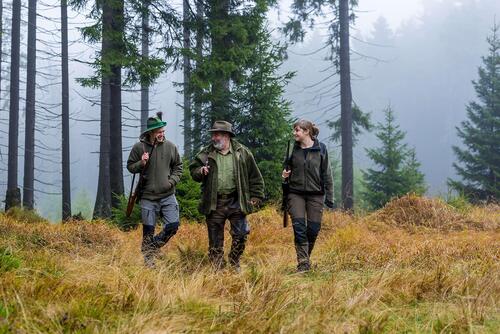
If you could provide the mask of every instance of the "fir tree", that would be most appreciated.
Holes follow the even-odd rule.
[[[424,193],[427,189],[425,183],[425,179],[424,174],[420,172],[421,163],[417,159],[415,150],[416,149],[412,148],[408,150],[406,159],[405,164],[403,167],[403,181],[408,192],[412,192],[420,195]]]
[[[266,196],[271,199],[277,199],[280,195],[281,172],[282,166],[281,161],[286,149],[286,142],[291,133],[291,126],[289,102],[283,99],[284,87],[291,77],[293,73],[277,74],[285,55],[285,47],[273,43],[265,25],[267,12],[273,1],[265,0],[247,0],[227,2],[223,0],[205,0],[205,15],[198,15],[192,19],[196,20],[191,25],[197,28],[197,34],[203,35],[203,48],[193,47],[191,53],[194,64],[189,83],[189,87],[193,94],[195,132],[206,134],[206,130],[211,126],[214,120],[223,119],[232,123],[237,134],[236,138],[251,149],[263,175],[267,191]],[[193,139],[193,146],[197,147],[201,137]]]
[[[410,192],[421,194],[425,192],[424,175],[417,169],[421,166],[416,159],[414,149],[409,149],[403,141],[405,134],[395,122],[394,113],[390,107],[385,110],[385,123],[377,125],[378,131],[376,135],[381,142],[382,146],[376,149],[366,149],[367,153],[370,159],[381,168],[375,169],[369,169],[363,173],[366,190],[363,194],[364,198],[373,209],[379,208],[392,199]]]
[[[498,34],[498,26],[495,24],[492,30],[492,35],[487,38],[489,46],[489,55],[482,58],[485,66],[479,67],[479,81],[472,81],[479,101],[469,103],[467,107],[467,120],[463,121],[457,129],[458,135],[463,141],[463,147],[454,146],[453,149],[459,162],[452,164],[462,180],[450,180],[449,183],[451,187],[467,196],[471,201],[498,201],[500,197],[500,76],[500,40]]]
[[[238,103],[238,108],[240,112],[235,120],[239,140],[251,149],[262,173],[266,187],[266,198],[277,200],[281,194],[281,177],[282,163],[279,158],[285,155],[287,141],[290,137],[292,127],[291,118],[290,103],[283,98],[284,88],[293,75],[291,72],[280,75],[276,74],[283,61],[285,48],[272,43],[270,35],[262,23],[260,28],[255,35],[255,47],[250,58],[249,68],[244,75],[243,84],[236,89],[235,96]],[[262,22],[264,22],[264,16],[262,16]]]

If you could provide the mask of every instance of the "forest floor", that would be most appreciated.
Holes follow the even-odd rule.
[[[242,273],[227,270],[215,273],[207,261],[207,233],[204,224],[183,222],[177,234],[163,250],[156,269],[144,268],[140,251],[141,230],[123,232],[103,221],[53,224],[35,219],[29,215],[0,214],[0,333],[170,333],[213,332],[236,333],[381,333],[498,333],[500,329],[500,206],[467,207],[459,211],[439,200],[407,196],[389,203],[384,209],[362,216],[351,216],[338,211],[325,213],[319,239],[312,258],[313,270],[303,274],[295,273],[295,254],[292,229],[282,227],[280,213],[271,207],[249,216],[251,232],[242,261]],[[230,244],[230,236],[226,230],[226,255]]]

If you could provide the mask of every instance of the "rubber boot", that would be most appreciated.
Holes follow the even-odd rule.
[[[320,230],[321,228],[321,223],[312,222],[308,222],[307,227],[307,238],[309,246],[308,252],[309,258],[311,255],[317,238]]]
[[[209,249],[208,256],[211,263],[213,267],[216,271],[221,270],[225,267],[226,264],[224,259],[223,240],[224,236],[223,231],[219,231],[215,228],[213,229],[209,227],[208,229],[209,237]]]
[[[162,247],[166,245],[166,244],[177,232],[179,225],[178,221],[177,223],[165,224],[164,227],[160,233],[154,237],[154,247],[158,250]]]
[[[297,268],[297,272],[302,272],[309,271],[310,269],[309,252],[308,248],[309,248],[307,243],[302,243],[300,244],[296,243],[295,245],[297,256],[297,261],[298,263]]]
[[[155,226],[147,225],[143,224],[143,236],[141,250],[143,254],[144,258],[144,264],[146,267],[153,268],[155,267],[155,253],[154,238]]]
[[[244,251],[247,238],[246,234],[245,236],[234,236],[232,240],[232,243],[230,252],[228,256],[229,260],[229,264],[231,265],[232,269],[238,273],[241,272],[240,261],[241,255],[242,255]]]

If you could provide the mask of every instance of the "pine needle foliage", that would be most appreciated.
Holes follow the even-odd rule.
[[[377,169],[369,168],[364,174],[364,181],[366,188],[362,195],[372,208],[375,209],[382,207],[393,198],[401,196],[411,192],[417,194],[423,194],[426,189],[424,182],[424,176],[419,170],[420,164],[417,160],[415,150],[409,147],[403,142],[405,134],[396,123],[393,110],[389,106],[385,111],[385,123],[378,123],[376,136],[381,141],[381,146],[377,148],[366,149],[367,154],[377,167]]]
[[[487,38],[489,46],[489,55],[483,58],[483,65],[478,69],[479,79],[473,82],[478,101],[470,102],[467,106],[467,118],[457,129],[458,135],[464,145],[452,147],[459,162],[452,164],[462,180],[450,180],[449,185],[454,189],[463,194],[473,202],[483,201],[490,202],[497,202],[500,198],[500,44],[499,27],[495,24],[492,30],[492,35]]]

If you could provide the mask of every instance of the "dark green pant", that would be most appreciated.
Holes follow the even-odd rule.
[[[324,195],[304,195],[291,193],[288,197],[288,204],[289,212],[292,218],[292,222],[294,233],[295,248],[297,253],[298,269],[301,270],[308,270],[310,267],[310,256],[314,247],[317,237],[321,228],[321,222],[323,210]]]

